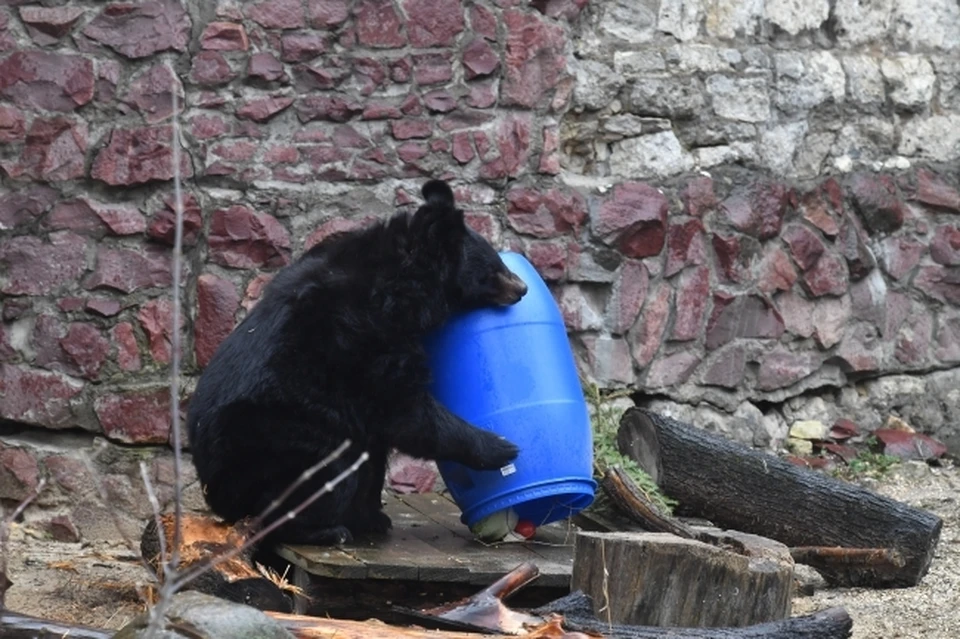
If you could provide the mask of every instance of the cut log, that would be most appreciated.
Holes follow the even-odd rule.
[[[595,612],[604,619],[619,624],[670,627],[740,627],[784,619],[789,616],[793,584],[793,562],[786,547],[767,540],[756,551],[742,554],[714,545],[665,533],[614,532],[614,533],[581,532],[576,537],[571,589],[586,592],[598,608]],[[737,537],[737,545],[748,547],[755,543],[748,534]]]
[[[66,637],[73,639],[110,639],[115,632],[86,626],[70,625],[3,610],[0,614],[0,637],[7,639],[62,639]]]
[[[630,408],[622,416],[618,439],[621,453],[636,460],[669,496],[680,501],[686,511],[711,520],[715,525],[765,536],[791,546],[836,546],[848,548],[883,549],[901,558],[902,562],[846,563],[834,569],[828,561],[814,565],[829,583],[842,586],[905,587],[917,585],[928,571],[942,529],[942,520],[930,512],[914,508],[855,485],[792,464],[773,455],[757,451],[673,419],[639,408]]]

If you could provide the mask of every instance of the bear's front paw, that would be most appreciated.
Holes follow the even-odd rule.
[[[516,445],[502,437],[489,433],[485,437],[470,461],[467,465],[478,470],[488,470],[499,469],[515,459],[519,453],[519,449]]]
[[[371,525],[371,532],[380,534],[385,533],[392,528],[392,522],[390,517],[383,511],[377,511],[372,518]]]

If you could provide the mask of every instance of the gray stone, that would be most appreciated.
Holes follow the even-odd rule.
[[[770,118],[770,100],[766,81],[760,78],[733,78],[720,74],[708,77],[706,83],[707,92],[711,95],[714,112],[721,117],[747,122],[764,122]]]
[[[707,34],[713,37],[731,39],[739,37],[750,37],[757,33],[764,6],[764,0],[717,0],[707,3],[705,10],[705,22]]]
[[[866,3],[859,0],[836,0],[833,12],[836,23],[837,40],[843,47],[848,47],[885,39],[892,19],[895,0],[872,0]]]
[[[945,115],[937,115],[926,118],[917,117],[904,124],[898,149],[900,154],[907,156],[916,156],[940,162],[949,162],[960,158],[960,113],[953,113]]]
[[[764,4],[764,18],[784,31],[792,35],[796,35],[803,31],[819,29],[821,25],[829,16],[830,5],[828,0],[767,0]]]
[[[941,108],[960,111],[960,57],[955,56],[933,56],[931,60],[935,68],[939,82],[938,102]]]
[[[783,125],[766,131],[761,134],[760,143],[758,147],[760,157],[765,165],[779,175],[789,175],[794,166],[794,157],[797,149],[807,132],[808,126],[806,120]]]
[[[574,90],[574,106],[597,110],[607,107],[616,96],[621,86],[621,80],[609,66],[596,61],[586,60],[576,62],[574,69],[576,77],[576,82]]]
[[[847,156],[865,164],[887,157],[896,152],[896,130],[893,122],[879,117],[861,117],[854,123],[845,124],[836,135],[831,154],[835,156]]]
[[[960,5],[954,0],[897,0],[894,5],[893,33],[895,45],[900,48],[909,49],[927,48],[954,49],[960,47]]]
[[[620,114],[606,118],[601,121],[601,129],[603,132],[623,137],[637,136],[643,133],[647,132],[644,118],[631,114]]]
[[[661,178],[689,171],[695,165],[692,156],[683,149],[675,134],[671,131],[657,133],[628,139],[615,143],[609,160],[611,173],[616,176],[632,178],[657,177]]]
[[[651,40],[655,36],[656,15],[655,4],[646,0],[611,0],[602,4],[603,12],[599,26],[599,30],[613,37],[626,41],[631,45]]]
[[[897,57],[884,59],[881,64],[881,70],[890,90],[890,98],[896,106],[909,110],[920,110],[926,107],[933,97],[936,78],[934,74],[933,67],[927,59],[921,56],[911,55],[902,55]]]
[[[687,73],[702,72],[706,73],[733,72],[742,64],[743,58],[741,54],[737,49],[701,44],[691,44],[675,45],[667,49],[666,56],[668,62],[679,71]]]
[[[842,58],[842,64],[848,79],[849,98],[862,105],[881,105],[885,99],[885,90],[883,77],[877,59],[868,55],[850,55]]]
[[[666,64],[660,51],[645,51],[615,51],[613,59],[615,74],[627,78],[637,75],[666,70]]]
[[[701,18],[701,0],[660,0],[657,25],[660,30],[675,36],[678,40],[685,41],[693,39],[698,35]]]
[[[633,113],[640,115],[681,119],[688,119],[698,114],[704,106],[703,90],[698,78],[691,76],[677,78],[665,77],[655,77],[639,78],[633,86],[629,99],[629,110]]]
[[[776,74],[776,104],[787,113],[794,113],[814,108],[830,101],[839,102],[844,99],[846,87],[846,78],[841,64],[833,54],[825,51],[817,51],[811,53],[787,52],[775,54],[774,59]]]
[[[808,134],[804,139],[800,147],[796,153],[793,168],[797,178],[816,178],[822,174],[823,166],[833,147],[836,139],[837,134],[826,132]]]

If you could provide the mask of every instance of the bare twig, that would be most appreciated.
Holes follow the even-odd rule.
[[[161,510],[160,505],[151,481],[150,481],[145,462],[140,461],[140,466],[141,478],[144,484],[145,490],[153,512],[154,520],[158,533],[158,541],[160,552],[158,566],[163,566],[169,557],[167,553],[166,543],[166,539],[163,533],[161,518]]]
[[[23,512],[28,505],[41,493],[47,482],[45,478],[41,478],[33,489],[19,504],[10,515],[4,518],[0,524],[0,610],[5,609],[5,596],[6,592],[12,583],[6,574],[9,531],[12,524]]]

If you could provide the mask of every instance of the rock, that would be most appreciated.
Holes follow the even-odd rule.
[[[903,156],[928,159],[938,162],[953,162],[960,158],[960,113],[950,113],[943,115],[934,115],[926,118],[922,117],[915,117],[904,123],[897,151]]]
[[[103,288],[113,289],[128,294],[143,288],[168,287],[172,283],[171,255],[165,251],[148,248],[141,252],[129,249],[115,249],[107,245],[101,245],[97,252],[95,269],[83,282],[83,287],[89,290]]]
[[[201,86],[216,86],[226,84],[233,80],[236,75],[226,58],[218,51],[201,51],[193,57],[189,80]]]
[[[173,305],[168,298],[157,298],[149,301],[140,308],[137,317],[148,340],[149,350],[154,361],[159,364],[166,364],[171,361],[172,351],[172,337],[173,323],[172,319]],[[182,331],[184,323],[184,318],[181,314],[178,331]]]
[[[801,282],[806,292],[813,297],[819,297],[825,295],[839,296],[846,292],[849,284],[845,263],[843,258],[831,252],[824,255],[808,270],[801,277]]]
[[[288,264],[290,243],[287,232],[274,217],[264,213],[257,213],[241,205],[235,205],[225,209],[219,209],[213,212],[208,242],[211,261],[224,266],[235,268],[279,267]]]
[[[11,106],[0,105],[0,142],[8,143],[13,142],[20,142],[24,140],[26,132],[24,114],[18,109]]]
[[[700,176],[691,179],[680,193],[680,196],[687,214],[696,217],[702,217],[705,213],[713,210],[718,203],[714,191],[712,177]]]
[[[614,335],[621,335],[631,329],[646,298],[649,284],[649,276],[646,268],[641,262],[633,260],[626,260],[620,267],[618,276],[613,286],[610,298],[607,304],[607,326]]]
[[[741,383],[744,377],[746,368],[747,353],[744,343],[733,343],[715,350],[708,361],[709,365],[705,367],[700,379],[703,384],[731,389],[737,388]]]
[[[59,196],[58,192],[46,185],[32,185],[22,190],[16,191],[8,191],[0,194],[0,230],[9,230],[32,223],[50,208]]]
[[[955,49],[960,45],[960,36],[955,27],[960,17],[960,7],[945,0],[933,0],[929,2],[921,2],[917,0],[904,0],[893,3],[894,15],[892,22],[893,44],[899,48],[914,50],[932,48]]]
[[[935,353],[935,357],[939,360],[946,363],[953,363],[960,362],[960,316],[949,314],[940,314],[938,318],[938,323],[936,331],[936,341],[937,347]]]
[[[555,87],[566,64],[564,53],[566,41],[563,30],[557,25],[550,23],[538,16],[512,9],[504,10],[503,17],[506,30],[504,76],[501,88],[501,105],[531,108],[537,105],[549,90]]]
[[[44,222],[46,227],[58,230],[70,230],[80,233],[91,233],[99,236],[105,230],[114,235],[131,235],[143,232],[146,227],[146,220],[136,207],[123,204],[106,204],[84,197],[59,202]]]
[[[207,24],[200,38],[201,49],[207,50],[230,51],[246,51],[250,47],[245,28],[242,24],[227,22],[212,22]]]
[[[363,0],[355,8],[357,38],[360,44],[376,48],[397,48],[405,45],[407,41],[402,28],[402,22],[392,3],[385,3],[374,0]]]
[[[677,287],[675,304],[676,308],[673,330],[669,338],[674,341],[690,341],[696,339],[702,332],[706,308],[711,288],[710,283],[710,270],[705,267],[690,268],[681,274]]]
[[[846,333],[836,352],[836,356],[850,372],[868,372],[878,370],[883,357],[883,349],[874,328],[860,324],[852,326]]]
[[[606,386],[632,385],[636,381],[629,346],[624,339],[604,336],[583,335],[581,341],[585,347],[587,365],[597,383]]]
[[[907,316],[897,335],[894,355],[897,360],[908,366],[920,366],[927,363],[933,331],[933,318],[925,311],[926,309],[918,304],[912,304],[913,312]]]
[[[173,246],[175,240],[176,212],[176,203],[174,193],[169,193],[163,197],[164,207],[156,212],[150,220],[146,233],[152,238],[168,245]],[[200,204],[192,193],[185,193],[181,204],[182,210],[182,242],[184,246],[192,246],[196,244],[203,225]]]
[[[83,30],[84,35],[109,47],[124,56],[133,59],[143,58],[158,53],[171,50],[185,52],[190,38],[191,21],[181,2],[177,0],[146,0],[134,5],[120,3],[107,5]]]
[[[169,66],[165,64],[156,64],[132,80],[124,100],[135,107],[144,114],[146,121],[152,124],[169,118],[172,113],[172,89],[177,92],[178,102],[182,110],[183,101],[183,87],[178,77],[173,74]]]
[[[841,64],[832,53],[825,51],[816,51],[807,53],[791,52],[778,53],[774,55],[774,61],[776,73],[776,104],[787,113],[802,112],[830,102],[839,103],[844,99],[846,90],[846,78]]]
[[[453,75],[452,55],[447,53],[419,54],[412,56],[413,64],[413,77],[418,84],[423,85],[446,83],[452,79]]]
[[[659,254],[663,248],[666,236],[666,223],[668,208],[668,200],[660,191],[646,184],[638,182],[624,182],[614,187],[612,194],[591,215],[591,226],[594,233],[608,245],[616,245],[625,256],[636,258],[642,258]]]
[[[628,341],[632,346],[632,355],[638,367],[644,368],[651,362],[660,348],[670,316],[671,305],[673,293],[669,286],[662,282],[649,294],[640,317],[628,333]]]
[[[794,438],[813,441],[822,441],[826,439],[828,433],[826,425],[822,422],[818,420],[802,420],[794,422],[789,431],[789,436]]]
[[[942,457],[947,451],[947,447],[941,442],[927,435],[913,432],[908,432],[901,430],[884,428],[875,430],[872,435],[883,444],[883,453],[904,460],[930,461]]]
[[[928,170],[920,168],[917,172],[917,188],[915,196],[916,200],[932,207],[960,214],[960,192],[941,178]]]
[[[30,50],[26,51],[16,51],[0,62],[0,95],[21,107],[32,110],[37,109],[62,112],[70,112],[90,102],[94,95],[93,63],[88,57]]]
[[[349,11],[348,0],[307,0],[307,19],[310,27],[316,29],[326,29],[336,26],[345,22],[349,15]]]
[[[101,333],[94,325],[86,323],[71,323],[66,334],[60,341],[60,346],[82,376],[88,379],[94,380],[98,378],[101,369],[110,351],[110,342],[103,337]]]
[[[117,353],[116,360],[118,365],[122,371],[133,372],[141,370],[141,361],[138,343],[132,325],[128,322],[119,322],[111,331],[111,341],[117,345]]]
[[[313,95],[297,99],[295,108],[299,120],[304,123],[314,120],[328,120],[336,122],[344,122],[363,112],[363,107],[357,102],[349,102],[340,97],[319,95]]]
[[[886,91],[883,77],[877,59],[868,55],[853,55],[842,58],[841,62],[848,79],[850,99],[859,104],[866,106],[875,106],[883,103],[886,97]],[[855,7],[860,6],[851,3],[845,6]]]
[[[18,236],[0,240],[0,262],[6,267],[5,280],[0,291],[8,295],[45,295],[56,292],[60,288],[77,280],[86,271],[86,256],[87,240],[68,231],[49,233],[49,243],[33,236]]]
[[[789,291],[798,278],[797,273],[789,258],[781,248],[775,248],[764,256],[758,265],[756,282],[757,288],[760,292],[768,294],[779,290]]]
[[[613,144],[610,159],[611,174],[627,178],[646,177],[653,176],[663,178],[689,171],[694,167],[694,159],[681,145],[675,134],[671,130],[630,138]]]
[[[326,39],[322,34],[314,33],[286,33],[281,38],[281,59],[286,62],[301,62],[311,60],[324,53],[329,49]]]
[[[442,0],[438,1],[424,0],[404,0],[403,5],[407,18],[407,31],[411,46],[422,48],[440,46],[450,46],[458,34],[464,30],[464,8],[459,0]]]
[[[801,224],[791,224],[782,232],[782,237],[789,247],[793,258],[802,270],[806,271],[816,264],[825,251],[825,247],[822,240],[811,230]]]
[[[881,62],[881,71],[887,83],[890,98],[895,106],[911,111],[923,109],[929,104],[933,97],[936,78],[933,68],[929,61],[924,57],[915,55],[902,55],[895,57],[886,57]]]
[[[681,41],[688,41],[696,38],[699,32],[699,26],[702,18],[700,2],[687,2],[683,0],[666,0],[660,3],[657,24],[659,30],[673,35]]]
[[[839,298],[823,298],[818,300],[812,314],[813,335],[820,349],[830,349],[842,339],[844,329],[851,316],[851,303],[850,296],[845,295]],[[780,309],[786,314],[786,309]]]
[[[850,184],[850,190],[855,208],[862,218],[871,233],[889,233],[903,226],[905,215],[905,208],[892,178],[886,175],[873,175],[861,172],[854,175]]]
[[[71,401],[83,390],[83,384],[60,373],[42,371],[24,366],[0,363],[0,391],[5,399],[0,404],[0,417],[8,420],[50,428],[68,428],[76,425],[70,410]]]
[[[894,0],[881,0],[880,2],[867,5],[852,2],[839,4],[833,9],[838,28],[838,39],[846,46],[864,44],[887,37]]]
[[[783,318],[775,307],[766,299],[756,295],[732,295],[715,291],[713,295],[713,310],[707,323],[706,344],[708,350],[713,350],[737,338],[762,338],[779,339],[785,330]]]
[[[253,20],[262,26],[269,29],[293,29],[305,27],[305,21],[302,3],[298,0],[270,0],[250,5],[246,8],[247,15]]]
[[[761,78],[732,78],[728,76],[718,74],[709,76],[706,81],[706,90],[711,97],[714,112],[720,117],[743,122],[767,122],[770,117],[770,99],[767,85],[765,80]]]
[[[604,35],[608,35],[632,45],[649,41],[654,37],[657,15],[646,5],[639,5],[629,0],[612,0],[604,3],[602,16],[599,26],[599,31]]]
[[[257,122],[266,122],[285,110],[294,103],[294,97],[268,96],[270,97],[255,99],[247,102],[237,109],[236,117],[240,119],[248,119]]]
[[[727,236],[714,233],[711,240],[718,267],[718,275],[723,279],[730,282],[742,282],[746,276],[746,266],[750,259],[746,238],[736,235]]]
[[[574,85],[573,102],[574,106],[594,110],[598,110],[607,106],[617,95],[622,85],[622,81],[609,66],[594,60],[578,61],[574,69],[576,80]]]
[[[748,190],[735,194],[723,201],[720,206],[720,212],[724,220],[735,228],[760,240],[770,239],[780,234],[782,222],[790,203],[791,194],[789,189],[783,185],[775,183],[758,183],[751,186]]]
[[[796,455],[812,455],[813,451],[813,443],[807,440],[790,437],[787,441],[787,448]]]
[[[865,277],[876,267],[876,259],[873,253],[866,243],[865,235],[856,222],[848,217],[842,223],[837,243],[839,251],[846,261],[851,280],[856,281]]]
[[[70,32],[86,11],[80,7],[71,6],[55,7],[21,6],[19,10],[20,18],[27,27],[28,32],[36,43],[42,46],[53,44]]]
[[[805,5],[800,5],[788,0],[770,0],[764,4],[764,18],[789,34],[795,36],[804,31],[811,30],[816,31],[827,19],[831,10],[831,6],[827,0],[816,0]]]
[[[266,52],[258,52],[250,56],[247,68],[247,76],[269,82],[284,80],[287,78],[283,65],[273,54]]]
[[[694,78],[670,78],[642,77],[633,87],[629,95],[629,108],[631,112],[643,116],[662,117],[674,119],[690,119],[702,111],[705,105],[702,85]]]
[[[764,355],[761,360],[757,375],[756,389],[770,391],[788,387],[813,374],[820,367],[820,359],[813,353],[793,353],[782,348],[778,347]]]
[[[85,304],[85,310],[95,313],[104,317],[111,317],[117,315],[123,308],[119,301],[114,299],[98,298],[89,298]]]
[[[197,280],[197,315],[194,325],[194,341],[197,366],[204,367],[208,364],[219,345],[234,328],[235,316],[240,304],[240,299],[235,286],[230,281],[205,272]]]
[[[86,123],[79,123],[60,117],[48,119],[39,118],[34,119],[26,135],[25,147],[18,163],[0,161],[0,165],[13,179],[25,176],[44,181],[64,181],[84,177],[85,171],[85,155],[88,144]]]
[[[3,445],[0,449],[0,499],[20,502],[35,493],[38,485],[40,474],[38,463],[32,454],[25,449]]]
[[[102,427],[105,436],[116,441],[132,444],[166,444],[169,438],[170,426],[169,388],[161,388],[153,391],[132,391],[120,393],[111,393],[100,396],[94,401],[94,409]]]
[[[543,191],[525,187],[518,187],[507,192],[507,219],[511,227],[517,232],[543,238],[554,237],[570,231],[577,233],[587,217],[586,201],[577,191],[554,189]]]
[[[526,243],[526,254],[537,271],[547,281],[560,281],[565,279],[567,274],[567,267],[568,251],[566,247],[553,242],[532,240]]]
[[[108,144],[97,155],[92,165],[91,176],[112,186],[140,184],[156,180],[170,180],[174,177],[172,157],[172,135],[170,126],[154,126],[135,128],[116,128],[111,132]],[[185,150],[181,152],[180,173],[182,178],[193,177],[193,171],[189,156]]]
[[[645,385],[650,388],[665,388],[677,386],[686,382],[701,361],[701,356],[689,351],[681,351],[659,358],[651,364],[645,380]]]
[[[707,33],[713,37],[731,39],[741,34],[750,36],[756,33],[763,13],[764,3],[754,0],[747,2],[742,2],[738,0],[720,0],[705,7],[706,17],[705,21]]]
[[[687,222],[671,224],[668,230],[667,239],[667,262],[664,272],[665,277],[670,277],[689,265],[705,265],[707,260],[704,225],[698,220],[692,220]]]
[[[941,225],[936,228],[933,238],[930,243],[930,255],[935,263],[951,266],[960,265],[960,227],[953,225]]]

